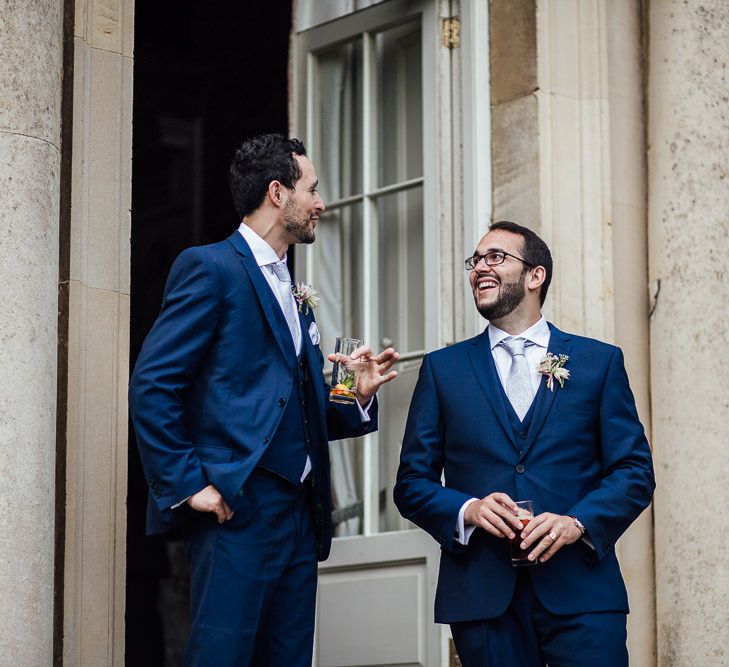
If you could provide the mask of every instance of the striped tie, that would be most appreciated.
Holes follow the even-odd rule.
[[[286,263],[281,261],[270,264],[278,280],[278,288],[282,303],[284,315],[288,325],[294,345],[294,349],[298,351],[299,345],[299,338],[301,334],[300,326],[298,316],[296,315],[291,292],[292,285],[291,278]]]

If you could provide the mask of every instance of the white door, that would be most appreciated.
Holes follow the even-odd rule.
[[[436,542],[400,517],[391,499],[408,406],[424,352],[451,342],[464,327],[455,326],[454,301],[463,300],[461,287],[454,279],[454,256],[459,263],[476,246],[468,239],[465,253],[452,239],[465,236],[463,223],[454,226],[454,201],[463,189],[454,185],[454,163],[463,157],[453,150],[454,108],[460,108],[460,100],[454,103],[453,50],[443,44],[443,19],[451,15],[451,0],[328,0],[298,1],[293,48],[293,134],[303,139],[320,175],[320,190],[328,208],[318,223],[316,244],[297,248],[297,273],[321,292],[322,302],[317,314],[323,352],[333,351],[336,336],[359,337],[378,350],[393,344],[402,354],[398,379],[380,391],[380,432],[361,439],[330,443],[336,538],[330,559],[320,566],[315,663],[323,667],[447,664],[447,633],[433,623],[433,602],[439,553]]]

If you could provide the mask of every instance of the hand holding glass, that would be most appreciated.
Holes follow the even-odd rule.
[[[511,562],[512,566],[528,566],[537,564],[536,560],[532,561],[528,560],[528,551],[521,549],[520,545],[522,541],[521,535],[521,531],[518,531],[514,538],[510,540]],[[533,501],[527,500],[525,501],[515,501],[518,511],[518,518],[522,525],[522,531],[534,517],[534,512]]]
[[[356,377],[353,363],[349,358],[354,351],[363,344],[361,340],[343,337],[337,337],[335,345],[335,355],[343,355],[348,358],[333,362],[332,376],[330,390],[330,401],[339,403],[352,404],[356,399]]]

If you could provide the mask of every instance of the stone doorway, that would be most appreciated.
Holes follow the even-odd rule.
[[[136,3],[135,20],[131,265],[131,311],[130,370],[159,309],[166,276],[174,259],[185,247],[218,241],[232,233],[238,223],[227,189],[227,168],[234,151],[244,137],[263,132],[287,132],[289,34],[291,27],[291,0],[274,0],[264,3],[202,3],[191,0],[166,2]],[[146,488],[133,431],[130,427],[128,457],[128,495],[126,621],[126,663],[136,665],[180,665],[187,631],[187,570],[179,536],[149,538],[144,535]]]

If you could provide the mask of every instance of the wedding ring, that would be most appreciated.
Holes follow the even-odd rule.
[[[553,532],[555,531],[551,531],[548,535],[548,536],[553,542],[556,541],[557,537],[557,535]]]

